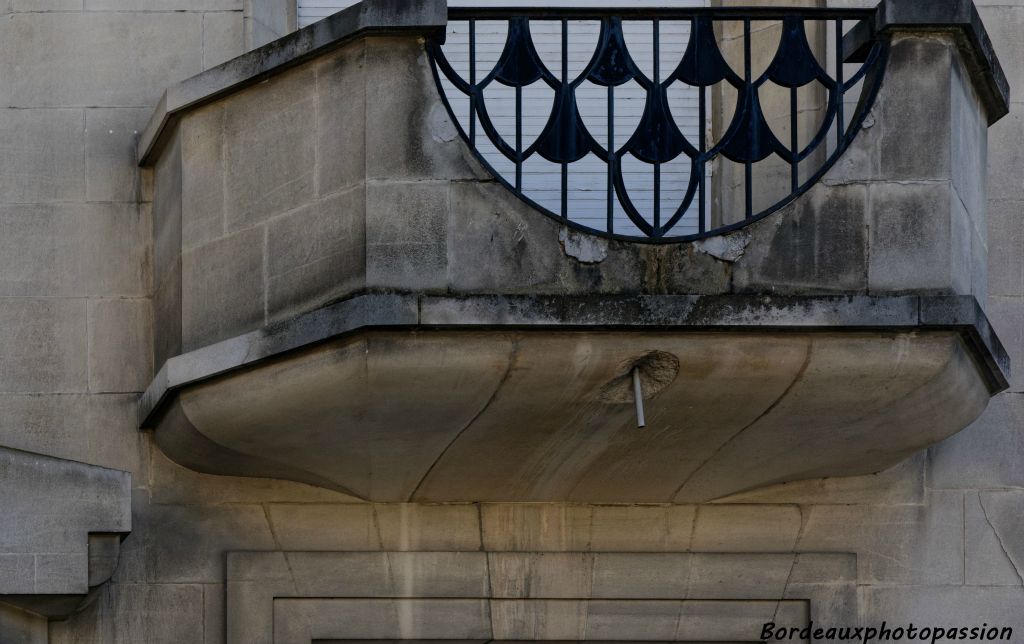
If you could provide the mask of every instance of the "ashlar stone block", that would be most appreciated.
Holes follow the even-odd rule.
[[[84,116],[81,109],[9,109],[0,109],[0,150],[4,151],[0,159],[0,186],[3,202],[14,203],[84,200],[86,192],[86,169],[83,161],[85,150]],[[21,16],[6,18],[0,30],[0,38],[5,42],[0,47],[0,71],[8,59],[4,45],[10,45],[5,33]],[[24,71],[4,73],[4,77],[24,78],[30,72]]]
[[[0,104],[19,107],[109,106],[126,107],[148,107],[156,103],[164,86],[202,71],[202,14],[183,12],[86,12],[15,13],[5,19],[0,34],[0,75],[7,80],[0,89]]]
[[[116,300],[96,300],[89,303],[89,387],[92,392],[112,393],[119,392],[138,392],[144,390],[153,373],[152,314],[149,300],[120,299]]]
[[[183,349],[188,350],[236,335],[261,324],[265,318],[265,308],[263,282],[265,231],[263,227],[254,227],[237,232],[182,254],[182,333]],[[210,302],[217,302],[216,306],[210,307]]]

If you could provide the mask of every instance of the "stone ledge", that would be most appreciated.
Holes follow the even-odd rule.
[[[165,91],[140,139],[138,146],[139,165],[147,166],[153,163],[167,133],[182,113],[272,77],[313,57],[326,53],[360,37],[401,33],[428,35],[443,31],[447,23],[447,8],[445,0],[364,0],[359,3],[318,22],[183,81]]]
[[[650,330],[830,330],[955,329],[962,335],[993,395],[1008,387],[1009,358],[974,296],[865,296],[649,295],[627,296],[443,296],[400,294],[366,294],[175,357],[165,363],[140,399],[139,420],[141,428],[154,427],[165,405],[179,389],[307,347],[362,330],[388,328],[442,328],[449,329],[492,328]]]
[[[937,31],[954,33],[959,41],[964,60],[980,98],[986,109],[990,126],[1009,112],[1010,87],[987,31],[973,0],[943,0],[939,2],[905,2],[898,0],[882,0],[876,8],[874,20],[861,22],[844,37],[844,50],[851,53],[847,60],[852,61],[861,60],[878,34]]]
[[[118,561],[121,540],[131,531],[131,477],[129,473],[54,457],[0,447],[0,478],[4,486],[4,494],[0,500],[0,516],[10,519],[0,526],[0,604],[11,605],[47,619],[64,619],[86,605],[94,595],[94,590],[112,577]],[[0,642],[8,635],[0,624]]]

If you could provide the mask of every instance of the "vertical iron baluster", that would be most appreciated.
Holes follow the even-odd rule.
[[[790,117],[791,135],[791,150],[793,157],[791,164],[791,186],[793,192],[797,191],[799,184],[799,162],[797,158],[799,151],[798,122],[798,91],[795,87],[790,89],[790,107],[791,113]]]
[[[698,220],[699,233],[703,234],[706,230],[706,169],[707,133],[706,128],[707,124],[706,101],[708,88],[698,85],[699,95],[699,163],[698,190],[699,194],[698,201],[699,205]],[[690,38],[692,39],[697,29],[696,18],[691,23],[691,29]],[[700,46],[695,49],[697,59],[696,66],[700,70]]]
[[[561,165],[561,214],[563,219],[568,220],[568,164],[563,162]]]
[[[569,85],[568,76],[568,21],[563,18],[561,22],[562,32],[562,81],[563,87]],[[561,167],[561,212],[563,219],[568,220],[568,162],[562,162]]]
[[[608,91],[607,109],[608,121],[608,159],[607,190],[607,232],[614,235],[614,188],[613,179],[617,157],[615,156],[614,139],[615,132],[614,121],[615,116],[614,107],[614,85],[608,84]]]
[[[660,226],[660,201],[661,179],[661,172],[660,163],[655,163],[654,168],[654,216],[652,237],[656,237],[660,236],[659,228]]]
[[[751,25],[751,20],[745,17],[744,22],[744,89],[748,93],[753,91],[752,82]],[[745,210],[746,218],[751,218],[753,214],[752,179],[752,162],[748,156],[745,165]],[[750,123],[753,124],[754,120],[750,118]],[[753,135],[752,131],[749,135]]]
[[[522,87],[517,85],[515,89],[516,98],[515,111],[516,139],[516,160],[515,169],[516,175],[515,182],[516,180],[515,188],[517,193],[522,193],[522,167],[523,163],[522,156]]]
[[[661,177],[661,164],[655,161],[654,168],[654,178],[653,193],[654,200],[653,211],[653,231],[652,236],[656,237],[660,236],[659,227],[660,229]],[[660,61],[660,42],[659,42],[660,30],[659,19],[653,19],[653,82],[654,86],[660,85],[660,69],[659,65]]]
[[[836,73],[837,85],[837,149],[842,149],[843,145],[845,130],[844,105],[844,68],[843,35],[842,28],[843,22],[841,18],[836,21],[836,47],[837,69]]]
[[[476,125],[476,27],[474,19],[469,19],[469,65],[470,85],[473,91],[470,95],[470,126],[469,131],[470,145],[475,147]]]
[[[568,83],[568,20],[563,18],[561,22],[562,34],[562,83]]]

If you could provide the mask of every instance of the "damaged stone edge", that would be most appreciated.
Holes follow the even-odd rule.
[[[879,35],[889,35],[897,33],[932,32],[952,33],[956,36],[966,66],[987,113],[989,126],[1009,113],[1010,87],[987,31],[973,0],[952,0],[909,2],[902,0],[883,0],[876,7],[874,19],[860,22],[843,38],[843,49],[850,54],[845,58],[849,62],[862,61]]]
[[[145,167],[153,163],[173,126],[183,113],[224,96],[268,79],[310,59],[328,52],[360,37],[381,35],[408,34],[428,37],[443,36],[447,25],[447,0],[365,0],[327,18],[169,87],[164,93],[138,143],[139,165]]]
[[[755,295],[518,296],[495,295],[445,296],[405,294],[366,294],[169,359],[140,398],[139,423],[142,429],[154,427],[164,407],[178,390],[281,355],[361,331],[377,329],[465,329],[634,330],[721,331],[738,330],[934,330],[951,329],[959,332],[993,394],[1008,388],[1009,358],[974,296],[814,296],[770,297]]]

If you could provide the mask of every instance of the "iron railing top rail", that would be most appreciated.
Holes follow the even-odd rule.
[[[742,20],[781,20],[788,17],[798,17],[809,20],[846,20],[857,21],[873,17],[877,10],[873,8],[768,7],[638,7],[634,6],[612,7],[544,7],[540,6],[520,7],[511,6],[497,7],[448,7],[449,20],[506,20],[520,17],[538,20],[600,20],[609,16],[627,20],[688,20],[698,16],[717,21]]]

